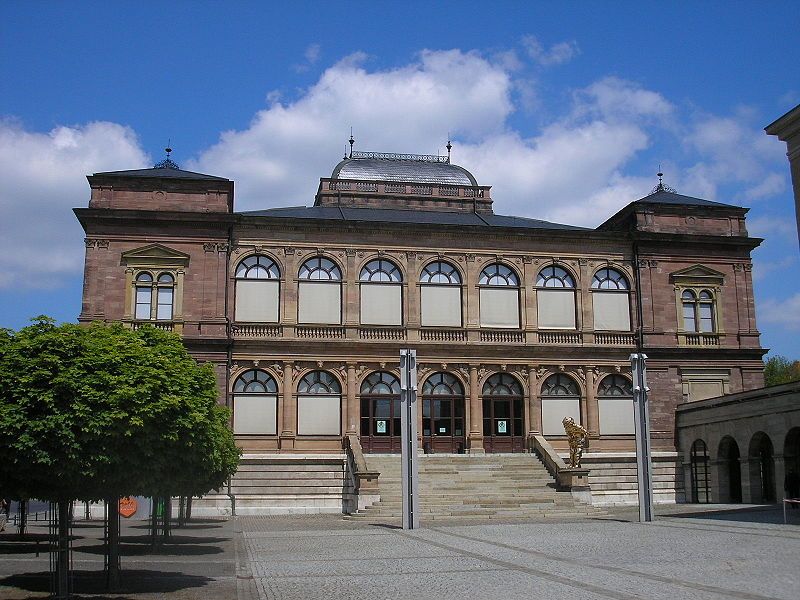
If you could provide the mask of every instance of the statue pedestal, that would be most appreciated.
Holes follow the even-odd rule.
[[[568,489],[575,498],[584,503],[591,504],[591,492],[588,478],[590,470],[578,467],[576,468],[566,468],[558,470],[558,484],[561,489]]]

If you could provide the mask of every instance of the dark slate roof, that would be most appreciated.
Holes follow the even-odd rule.
[[[661,190],[655,192],[636,201],[638,203],[650,203],[672,205],[687,205],[717,207],[733,207],[733,205],[726,204],[688,196],[683,195],[665,190]]]
[[[452,225],[486,227],[533,229],[590,230],[586,228],[560,224],[529,218],[491,214],[479,214],[471,212],[457,212],[363,208],[349,208],[333,206],[320,206],[308,207],[301,206],[297,207],[276,208],[256,211],[249,211],[237,213],[246,216],[261,216],[275,218],[285,218],[319,220],[334,220],[356,222],[375,222],[386,223]]]
[[[94,173],[94,176],[110,176],[125,177],[156,178],[188,179],[199,180],[207,180],[230,181],[226,178],[171,168],[149,168],[147,169],[129,170],[106,172]]]
[[[332,179],[343,179],[377,181],[386,181],[468,186],[478,186],[477,181],[471,173],[462,167],[450,163],[421,160],[374,158],[350,158],[341,161],[334,169],[331,176]]]

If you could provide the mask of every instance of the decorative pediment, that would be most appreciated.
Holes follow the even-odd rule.
[[[156,243],[122,253],[122,263],[125,266],[138,267],[186,267],[189,263],[189,255],[160,244]]]
[[[723,284],[725,275],[720,272],[700,264],[696,264],[684,269],[671,273],[670,278],[673,283],[678,283],[708,285],[715,284],[719,285]]]

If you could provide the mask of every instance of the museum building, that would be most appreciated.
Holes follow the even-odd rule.
[[[657,501],[683,499],[683,458],[676,446],[676,406],[763,386],[763,354],[755,321],[750,252],[762,241],[748,236],[744,208],[682,195],[660,182],[649,196],[633,201],[593,229],[495,213],[491,189],[452,161],[448,157],[351,151],[320,183],[313,205],[235,212],[233,180],[181,170],[169,157],[151,169],[98,173],[87,177],[92,191],[88,207],[74,210],[87,235],[81,322],[120,321],[135,329],[145,324],[180,334],[195,358],[215,364],[221,403],[233,409],[231,426],[244,453],[242,470],[256,471],[268,464],[305,465],[346,460],[347,440],[357,440],[365,455],[399,453],[399,349],[415,348],[419,366],[419,447],[430,454],[530,453],[532,437],[541,436],[560,453],[567,449],[562,419],[568,415],[588,430],[590,446],[584,460],[594,473],[593,498],[613,502],[635,499],[635,489],[623,475],[635,466],[629,354],[640,350],[649,356],[650,415]],[[241,495],[270,495],[257,476]]]

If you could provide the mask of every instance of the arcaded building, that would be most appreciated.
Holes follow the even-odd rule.
[[[568,415],[588,429],[591,445],[584,461],[599,478],[592,492],[613,502],[632,498],[631,485],[615,485],[612,477],[635,464],[629,354],[640,350],[647,353],[657,500],[683,499],[682,459],[675,445],[675,410],[681,404],[763,386],[763,353],[755,320],[750,253],[762,241],[748,236],[744,208],[681,195],[660,183],[650,195],[632,202],[594,229],[502,215],[503,198],[492,199],[491,188],[446,157],[353,152],[321,180],[312,206],[235,211],[234,182],[224,178],[184,171],[168,159],[151,169],[91,174],[89,207],[74,210],[87,234],[82,321],[121,321],[135,328],[147,324],[179,333],[194,356],[217,366],[221,402],[233,410],[231,426],[244,453],[244,465],[300,459],[306,464],[341,457],[349,435],[357,437],[365,454],[399,452],[399,349],[416,348],[419,366],[420,448],[435,454],[523,453],[530,450],[530,437],[540,434],[558,450],[567,448],[561,420]]]

